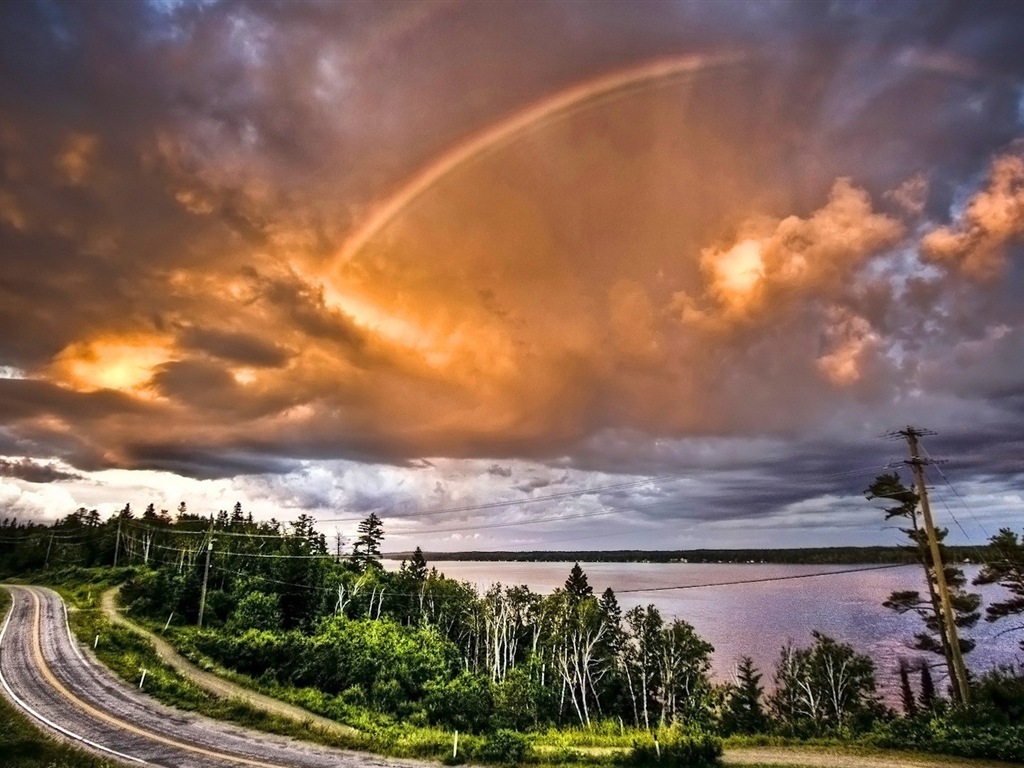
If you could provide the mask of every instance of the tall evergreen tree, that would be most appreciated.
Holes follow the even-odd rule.
[[[428,565],[421,548],[417,546],[414,552],[408,567],[408,572],[411,577],[418,582],[422,582],[426,580],[428,575]]]
[[[917,702],[911,685],[909,673],[910,668],[908,663],[905,658],[901,658],[898,667],[899,681],[900,679],[901,702],[904,712],[909,717],[915,717],[918,711]]]
[[[762,705],[763,688],[760,684],[763,675],[755,668],[751,656],[742,656],[737,667],[735,684],[729,692],[723,726],[728,733],[752,734],[762,732],[767,728],[768,720]]]
[[[936,693],[930,667],[926,662],[922,662],[920,669],[921,688],[920,699],[920,703],[922,708],[929,711],[933,709],[936,703]]]
[[[572,602],[577,603],[583,599],[593,595],[593,588],[589,585],[588,578],[578,562],[576,562],[572,568],[566,581],[564,587],[567,594]]]
[[[375,513],[371,513],[368,517],[363,520],[357,528],[358,536],[353,547],[352,561],[358,571],[364,572],[369,568],[382,568],[380,561],[382,556],[380,546],[384,536],[382,520]]]

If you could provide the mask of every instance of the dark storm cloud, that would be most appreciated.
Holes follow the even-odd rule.
[[[0,417],[7,423],[24,419],[30,419],[41,414],[52,414],[71,420],[81,419],[85,421],[101,420],[116,414],[138,414],[147,409],[145,405],[119,392],[108,390],[84,393],[75,391],[46,382],[28,379],[0,379]]]
[[[204,451],[194,447],[185,447],[150,443],[129,445],[125,448],[131,467],[135,469],[155,469],[173,472],[190,477],[205,479],[223,478],[241,475],[284,474],[294,469],[298,463],[285,459],[233,451],[228,449]]]
[[[223,331],[189,326],[180,333],[180,344],[185,348],[205,352],[215,357],[245,365],[261,367],[281,367],[290,357],[289,351],[272,342],[250,333]]]
[[[81,479],[81,475],[63,470],[53,464],[37,462],[26,459],[15,461],[0,459],[0,476],[6,476],[15,477],[33,483],[48,483]]]

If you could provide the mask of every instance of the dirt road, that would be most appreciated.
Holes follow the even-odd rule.
[[[120,588],[113,588],[103,593],[101,600],[101,609],[105,617],[114,624],[125,626],[144,637],[151,643],[162,660],[180,674],[201,688],[220,698],[240,700],[258,709],[301,722],[307,722],[322,729],[348,735],[357,733],[355,729],[295,706],[250,690],[200,668],[181,655],[164,639],[129,620],[120,613],[117,602]]]

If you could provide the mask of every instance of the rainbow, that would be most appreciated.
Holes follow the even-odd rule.
[[[344,242],[340,251],[342,264],[357,255],[366,244],[398,218],[403,210],[450,173],[464,164],[508,145],[528,130],[533,130],[555,119],[560,119],[605,99],[618,97],[654,83],[685,77],[707,69],[735,64],[740,58],[736,55],[692,55],[659,59],[592,79],[549,96],[472,136],[444,153],[409,178],[393,195],[378,202],[369,215]]]

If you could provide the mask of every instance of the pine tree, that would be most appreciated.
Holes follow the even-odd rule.
[[[922,661],[920,669],[921,687],[920,700],[921,708],[928,712],[934,708],[936,701],[936,697],[935,688],[929,665]]]
[[[585,573],[577,561],[572,568],[564,586],[566,592],[573,603],[577,603],[585,598],[593,595],[593,589],[589,584],[587,577]]]
[[[763,687],[759,684],[763,675],[755,669],[752,657],[742,656],[737,667],[735,685],[730,691],[723,724],[728,732],[733,733],[751,734],[765,731],[768,722],[762,706]]]
[[[426,580],[428,575],[428,565],[421,548],[417,546],[414,552],[408,567],[408,572],[412,578],[417,581],[422,582]]]
[[[374,513],[372,513],[361,522],[357,529],[359,535],[353,547],[352,561],[358,571],[364,572],[369,568],[382,568],[380,561],[382,557],[380,547],[384,537],[382,520]]]
[[[990,603],[986,609],[986,621],[991,622],[1024,613],[1024,536],[1019,538],[1010,528],[1002,528],[989,542],[990,549],[998,553],[998,557],[986,562],[974,583],[979,584],[987,584],[998,583],[1009,592],[1009,596],[1005,599]],[[1024,651],[1024,639],[1019,644]]]
[[[905,658],[901,658],[899,662],[898,671],[900,681],[901,697],[901,701],[904,712],[908,717],[915,717],[918,711],[917,704],[911,685],[909,677],[909,666]]]

